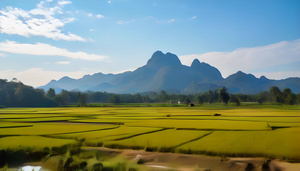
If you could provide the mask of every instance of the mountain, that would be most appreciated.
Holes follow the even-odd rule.
[[[227,87],[231,93],[235,93],[254,94],[268,89],[272,86],[277,86],[282,89],[288,87],[295,93],[300,93],[300,78],[290,78],[283,80],[270,80],[263,76],[260,79],[251,74],[246,74],[240,71],[224,79],[218,69],[208,64],[195,59],[192,63],[190,67],[181,64],[181,62],[176,54],[168,53],[165,54],[160,51],[156,51],[144,66],[139,68],[134,71],[130,71],[119,74],[110,74],[96,73],[92,75],[86,75],[79,79],[73,79],[68,77],[64,77],[57,81],[53,80],[44,86],[40,87],[46,90],[53,87],[56,91],[60,91],[63,89],[71,91],[73,90],[80,91],[104,91],[114,93],[132,93],[164,90],[168,92],[174,92],[187,94],[204,92],[213,89],[217,89],[223,86]]]

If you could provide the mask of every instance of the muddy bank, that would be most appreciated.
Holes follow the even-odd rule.
[[[270,160],[263,158],[228,158],[216,157],[200,155],[193,155],[170,153],[149,152],[138,150],[125,150],[111,149],[100,147],[83,147],[82,150],[98,150],[113,154],[122,156],[130,160],[142,161],[144,165],[148,166],[150,171],[161,170],[195,171],[212,171],[216,170],[221,171],[300,171],[300,163],[290,163],[278,160],[279,159]]]
[[[172,153],[149,152],[140,150],[131,150],[127,149],[123,150],[117,149],[112,149],[101,147],[81,147],[80,150],[64,154],[47,156],[40,159],[40,162],[23,163],[17,167],[13,167],[13,170],[17,170],[25,166],[36,166],[50,171],[63,170],[113,170],[117,170],[121,168],[134,171],[180,171],[300,171],[300,163],[290,163],[282,161],[278,159],[254,158],[229,158],[213,156],[195,155]]]

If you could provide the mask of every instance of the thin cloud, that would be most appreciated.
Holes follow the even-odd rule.
[[[73,3],[70,1],[58,1],[58,4],[62,6]]]
[[[61,64],[66,65],[71,63],[68,61],[58,61],[60,62],[56,62],[56,64]]]
[[[0,44],[0,51],[12,53],[21,54],[33,55],[52,56],[61,56],[69,58],[76,59],[92,61],[103,61],[109,57],[107,56],[93,54],[89,54],[81,51],[77,52],[71,52],[65,49],[60,48],[47,44],[42,43],[32,44],[22,44],[12,41],[6,41],[1,43]]]
[[[172,23],[176,21],[175,19],[172,19],[168,21],[168,23]]]
[[[240,48],[235,50],[231,52],[212,52],[201,54],[194,54],[181,56],[179,57],[182,63],[186,65],[190,65],[194,59],[198,59],[202,62],[205,62],[219,69],[224,77],[226,77],[238,71],[241,71],[249,73],[258,73],[257,71],[261,70],[268,67],[273,67],[300,61],[300,39],[292,41],[285,41],[277,43],[264,46],[249,48]],[[300,70],[296,72],[300,75]],[[276,78],[273,75],[272,78]]]
[[[53,79],[57,80],[65,76],[69,76],[69,77],[77,79],[83,77],[83,76],[89,74],[93,74],[88,72],[82,71],[63,72],[59,71],[51,71],[45,70],[41,68],[32,68],[22,71],[8,70],[4,70],[0,71],[0,78],[11,80],[14,78],[16,78],[20,81],[27,85],[30,85],[34,87],[42,86],[48,83]]]
[[[121,25],[125,24],[129,24],[135,22],[135,20],[130,20],[126,21],[122,20],[118,20],[120,21],[117,21],[117,24]]]
[[[194,16],[188,19],[193,20],[197,18],[197,16]]]
[[[36,6],[38,7],[28,11],[24,10],[20,8],[7,7],[1,10],[0,11],[0,33],[3,33],[11,35],[18,35],[26,37],[35,36],[41,36],[52,39],[56,40],[77,41],[86,41],[85,39],[77,35],[70,33],[63,33],[62,30],[67,23],[73,22],[76,18],[67,18],[59,19],[54,17],[55,14],[63,14],[62,6],[49,7],[44,4],[46,3],[42,1]],[[70,1],[60,1],[65,3]]]
[[[108,4],[112,3],[110,2],[112,1],[107,1]]]
[[[104,16],[99,14],[95,16],[99,19],[104,18]]]

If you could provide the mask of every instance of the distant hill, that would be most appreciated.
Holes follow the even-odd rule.
[[[216,89],[225,86],[232,93],[254,94],[268,89],[272,86],[277,86],[282,89],[287,87],[296,93],[300,93],[300,78],[290,78],[282,80],[270,80],[263,76],[260,79],[251,74],[246,74],[240,71],[231,75],[224,79],[218,69],[208,64],[195,59],[190,67],[188,66],[182,65],[178,57],[171,53],[164,54],[160,51],[156,51],[148,61],[147,64],[139,68],[134,71],[130,71],[119,74],[108,74],[98,73],[91,75],[86,75],[79,79],[73,79],[68,77],[64,77],[57,81],[53,80],[44,86],[40,87],[46,90],[53,87],[57,92],[63,89],[71,91],[73,90],[80,91],[104,91],[114,93],[132,93],[164,90],[168,92],[173,92],[188,94],[205,92],[212,89]]]

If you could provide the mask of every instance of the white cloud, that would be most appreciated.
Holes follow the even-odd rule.
[[[95,16],[100,19],[100,18],[104,18],[104,16],[99,14]]]
[[[88,17],[92,17],[93,15],[94,14],[90,13],[89,12]]]
[[[117,24],[121,25],[125,24],[129,24],[135,22],[135,20],[123,21],[125,20],[121,20],[117,21]]]
[[[67,65],[65,64],[70,64],[70,62],[68,61],[58,61],[60,62],[56,62],[56,64],[62,64]]]
[[[168,23],[172,23],[176,21],[175,19],[172,19],[168,21]]]
[[[285,41],[277,43],[264,46],[249,48],[240,48],[235,50],[231,52],[212,52],[201,54],[194,54],[181,56],[179,57],[182,63],[186,65],[190,65],[194,59],[198,58],[201,62],[205,62],[219,69],[223,76],[226,77],[240,70],[241,71],[249,73],[257,73],[257,71],[261,70],[268,67],[272,67],[291,63],[300,61],[300,39],[292,41]],[[279,73],[278,77],[272,76],[272,78],[277,78],[281,75]],[[300,71],[297,71],[299,76]]]
[[[96,29],[91,29],[88,31],[92,32],[97,30]]]
[[[79,41],[86,41],[85,39],[77,35],[70,33],[63,33],[61,28],[64,28],[65,24],[72,22],[76,19],[72,18],[67,18],[59,19],[54,17],[55,14],[63,14],[63,9],[59,6],[47,7],[43,1],[38,4],[36,8],[29,11],[26,11],[20,8],[7,7],[4,9],[0,10],[0,33],[3,33],[11,35],[14,34],[26,37],[35,36],[42,36],[56,40]]]
[[[62,21],[65,23],[70,23],[75,21],[75,18],[64,18]]]
[[[139,68],[137,66],[136,68],[132,68],[123,70],[118,70],[120,71],[113,72],[113,74],[118,74],[131,71],[131,72],[136,70],[137,69]]]
[[[110,4],[111,2],[112,1],[108,1],[106,2]]]
[[[70,1],[59,1],[58,4],[62,6],[73,3]]]
[[[197,18],[197,16],[194,16],[188,19],[193,20]]]
[[[11,80],[14,78],[16,78],[20,81],[27,85],[32,85],[30,86],[36,87],[41,86],[46,84],[52,80],[55,79],[57,80],[65,76],[68,76],[72,78],[78,79],[87,74],[93,74],[88,72],[82,71],[64,72],[54,71],[50,71],[44,70],[40,68],[30,68],[30,69],[22,71],[8,70],[4,70],[0,71],[0,78]]]
[[[78,51],[80,52],[71,52],[65,49],[63,49],[47,44],[42,43],[32,44],[20,44],[16,42],[12,41],[6,41],[0,43],[0,51],[13,53],[22,54],[34,55],[51,56],[61,56],[74,59],[88,60],[91,61],[102,61],[108,58],[107,56],[98,55],[92,54],[88,54],[84,52]]]

